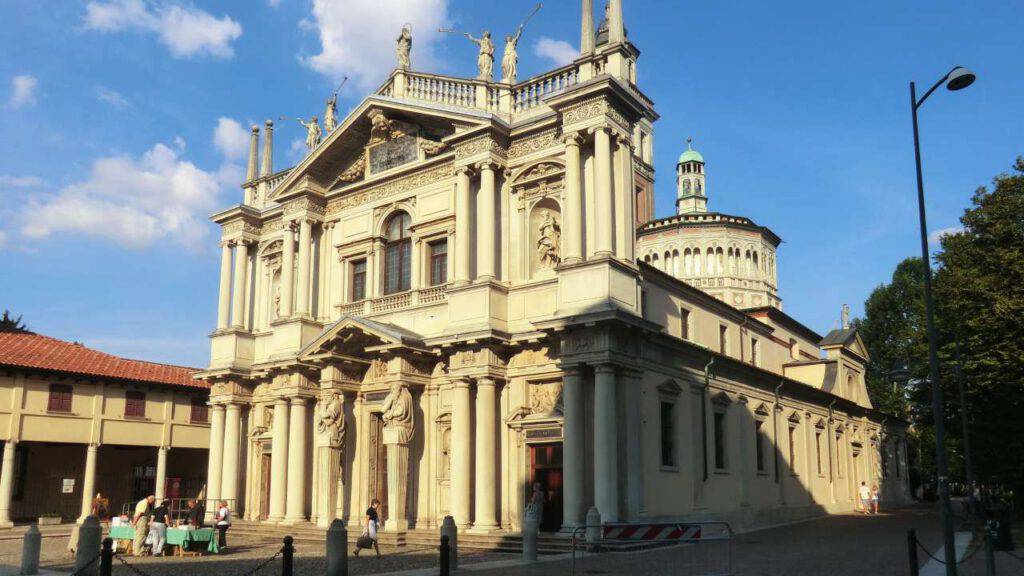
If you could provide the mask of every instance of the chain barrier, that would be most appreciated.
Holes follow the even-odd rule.
[[[253,568],[239,575],[240,576],[253,576],[265,568],[282,555],[285,547],[281,547],[275,554],[263,561]],[[119,554],[114,554],[113,557],[117,559],[122,565],[126,567],[137,576],[153,576],[127,561]],[[83,569],[95,562],[101,556],[98,556],[89,563]],[[69,576],[77,576],[77,572]]]
[[[152,576],[133,565],[126,561],[122,556],[118,554],[114,554],[113,557],[117,559],[120,563],[128,568],[132,572],[138,576]]]
[[[947,565],[945,561],[938,558],[931,554],[915,536],[915,542],[918,548],[919,548],[931,559],[943,565]],[[983,544],[974,548],[971,553],[956,561],[955,565],[961,565],[965,563],[969,560],[981,550],[984,548],[984,544]]]
[[[257,573],[270,564],[275,561],[278,557],[282,555],[284,551],[284,547],[281,547],[275,554],[269,558],[265,560],[252,569],[239,575],[240,576],[252,576]]]
[[[78,576],[99,560],[102,554],[97,554],[93,559],[79,569],[70,574],[69,576]]]

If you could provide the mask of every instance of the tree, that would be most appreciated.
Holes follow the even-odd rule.
[[[22,320],[22,316],[20,315],[14,319],[8,310],[5,310],[0,318],[0,332],[5,332],[28,333],[30,332]]]

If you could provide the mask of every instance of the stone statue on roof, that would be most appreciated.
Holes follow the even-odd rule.
[[[491,81],[493,77],[494,51],[494,45],[489,31],[485,30],[480,38],[475,38],[469,33],[464,34],[468,39],[479,46],[478,63],[478,69],[479,73],[477,78],[481,80]]]
[[[396,52],[398,64],[398,69],[407,70],[411,68],[411,62],[410,58],[412,43],[411,24],[407,23],[403,27],[400,34],[396,42]]]

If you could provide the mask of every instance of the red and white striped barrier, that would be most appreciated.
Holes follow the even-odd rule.
[[[653,524],[651,525],[609,525],[603,527],[603,540],[631,540],[635,541],[652,540],[695,540],[701,538],[701,525],[675,524]]]

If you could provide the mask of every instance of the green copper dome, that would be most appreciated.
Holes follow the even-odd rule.
[[[679,157],[678,162],[680,164],[687,162],[694,162],[705,163],[703,156],[697,151],[692,149],[691,142],[692,144],[692,138],[687,138],[687,150],[682,153]]]

